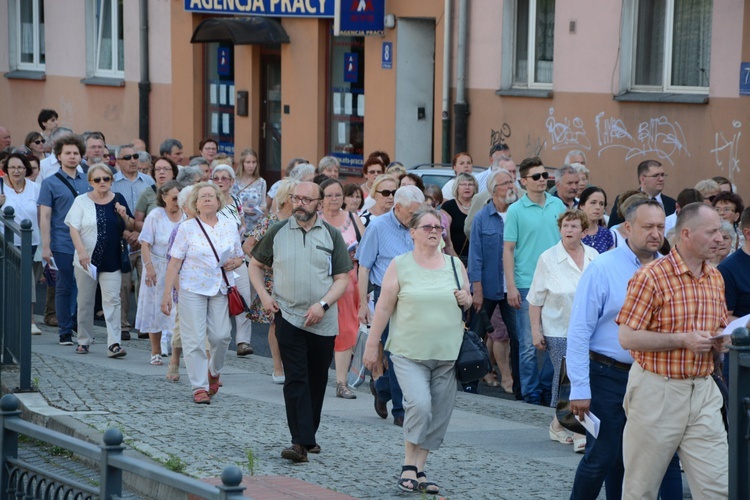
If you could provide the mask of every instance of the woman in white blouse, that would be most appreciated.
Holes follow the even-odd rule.
[[[586,214],[580,210],[568,210],[559,216],[558,225],[562,238],[560,242],[543,253],[539,258],[527,299],[529,303],[529,313],[534,346],[541,350],[547,349],[554,369],[551,406],[556,408],[557,402],[561,363],[567,347],[567,331],[574,297],[577,285],[584,270],[599,254],[593,247],[581,244],[589,224]],[[574,452],[584,452],[587,437],[581,435],[573,434],[562,427],[555,416],[550,425],[549,431],[550,439],[566,444],[574,444]]]
[[[193,188],[189,204],[198,216],[180,224],[171,249],[161,306],[162,313],[171,315],[172,303],[171,290],[179,272],[179,312],[181,327],[181,339],[188,375],[192,388],[194,402],[198,404],[210,404],[212,396],[218,392],[220,374],[231,338],[231,325],[228,312],[227,287],[223,277],[225,273],[230,285],[234,284],[233,272],[242,265],[242,252],[236,224],[217,215],[223,206],[222,194],[214,184],[200,183]],[[223,257],[228,257],[220,269],[218,260]],[[210,362],[206,352],[206,339],[209,344]]]

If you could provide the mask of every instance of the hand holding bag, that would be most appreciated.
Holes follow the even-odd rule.
[[[483,341],[471,330],[465,329],[463,335],[463,339],[455,365],[457,378],[460,383],[467,384],[479,380],[492,370],[492,368],[487,349]],[[458,277],[454,259],[455,258],[451,257],[451,262],[457,286],[460,290],[460,284]]]
[[[230,286],[225,272],[223,268],[221,268],[222,275],[226,285],[227,285],[227,295],[229,312],[230,316],[236,316],[245,313],[249,313],[249,309],[244,299],[236,287]],[[214,247],[210,238],[204,228],[199,218],[195,218],[196,221],[207,239],[218,262],[220,262],[219,256]]]

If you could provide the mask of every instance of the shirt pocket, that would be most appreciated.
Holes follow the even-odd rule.
[[[328,276],[332,276],[332,263],[333,249],[331,249],[321,245],[316,245],[316,249],[321,252],[316,252],[316,262],[319,255],[321,258],[320,263],[326,267]]]

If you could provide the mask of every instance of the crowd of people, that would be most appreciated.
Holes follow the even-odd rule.
[[[282,384],[291,444],[280,455],[294,462],[308,462],[308,453],[322,452],[316,440],[331,363],[335,364],[336,397],[355,399],[347,378],[360,331],[370,327],[362,362],[371,372],[370,386],[377,415],[393,422],[404,429],[405,452],[398,488],[437,495],[441,487],[426,478],[428,453],[441,447],[458,391],[454,368],[465,326],[486,315],[492,328],[484,337],[494,369],[481,380],[458,387],[475,394],[481,382],[531,404],[557,406],[563,365],[570,382],[570,411],[582,420],[593,413],[602,420],[598,436],[574,434],[553,417],[548,437],[583,454],[570,498],[596,498],[604,484],[608,498],[681,498],[680,463],[695,496],[727,496],[727,456],[722,389],[728,383],[727,337],[717,336],[730,320],[750,314],[750,210],[724,177],[702,180],[673,199],[664,194],[667,175],[659,161],[646,159],[636,167],[637,187],[615,195],[612,207],[583,151],[569,151],[561,168],[552,169],[536,156],[515,162],[506,143],[491,147],[488,169],[477,168],[469,152],[454,155],[454,177],[443,186],[428,185],[383,151],[372,152],[361,167],[365,183],[342,183],[338,159],[326,155],[315,165],[302,158],[291,159],[280,180],[268,188],[257,152],[244,148],[236,159],[219,152],[219,143],[209,138],[199,142],[196,155],[188,160],[178,139],[166,138],[153,158],[139,139],[111,148],[101,132],[76,133],[59,125],[54,110],[41,110],[38,131],[27,133],[23,145],[13,148],[7,128],[0,127],[2,173],[0,203],[33,222],[34,282],[47,279],[44,323],[58,328],[59,343],[85,355],[92,352],[94,318],[102,318],[107,326],[106,355],[114,359],[127,355],[122,341],[130,340],[130,295],[135,290],[135,327],[138,337],[151,340],[149,364],[160,365],[170,352],[166,380],[178,381],[180,360],[184,358],[194,404],[211,404],[222,385],[221,373],[231,341],[230,299],[242,298],[247,309],[234,317],[237,357],[252,355],[252,322],[270,324],[268,340],[273,360],[272,382]],[[42,333],[34,322],[30,334]]]

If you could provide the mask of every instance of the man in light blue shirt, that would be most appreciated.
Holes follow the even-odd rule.
[[[383,277],[388,266],[395,257],[413,250],[414,244],[409,231],[409,224],[414,213],[425,200],[423,193],[415,186],[405,186],[398,189],[394,196],[394,207],[390,212],[372,220],[367,228],[357,249],[355,257],[359,263],[358,275],[360,296],[359,321],[364,324],[369,324],[371,320],[368,295],[368,283],[372,281],[375,304],[379,297]],[[370,387],[375,399],[375,411],[383,419],[387,418],[387,401],[392,400],[393,404],[392,414],[396,425],[403,426],[404,413],[401,390],[390,362],[390,354],[386,351],[385,356],[388,361],[388,367],[380,378],[374,384],[371,380]],[[381,339],[384,346],[388,336],[387,327]]]
[[[607,498],[621,498],[624,469],[622,455],[622,435],[626,419],[623,404],[632,356],[620,346],[616,318],[625,300],[628,282],[638,269],[659,257],[657,251],[663,243],[665,213],[660,204],[644,196],[634,199],[625,207],[626,228],[630,233],[627,243],[603,254],[592,262],[584,272],[576,290],[568,331],[566,362],[571,385],[571,409],[576,416],[591,412],[601,420],[599,435],[595,440],[588,432],[585,454],[577,469],[571,499],[597,499],[605,481]],[[670,484],[670,490],[679,487],[681,496],[681,481],[678,467],[676,480],[680,485]]]

